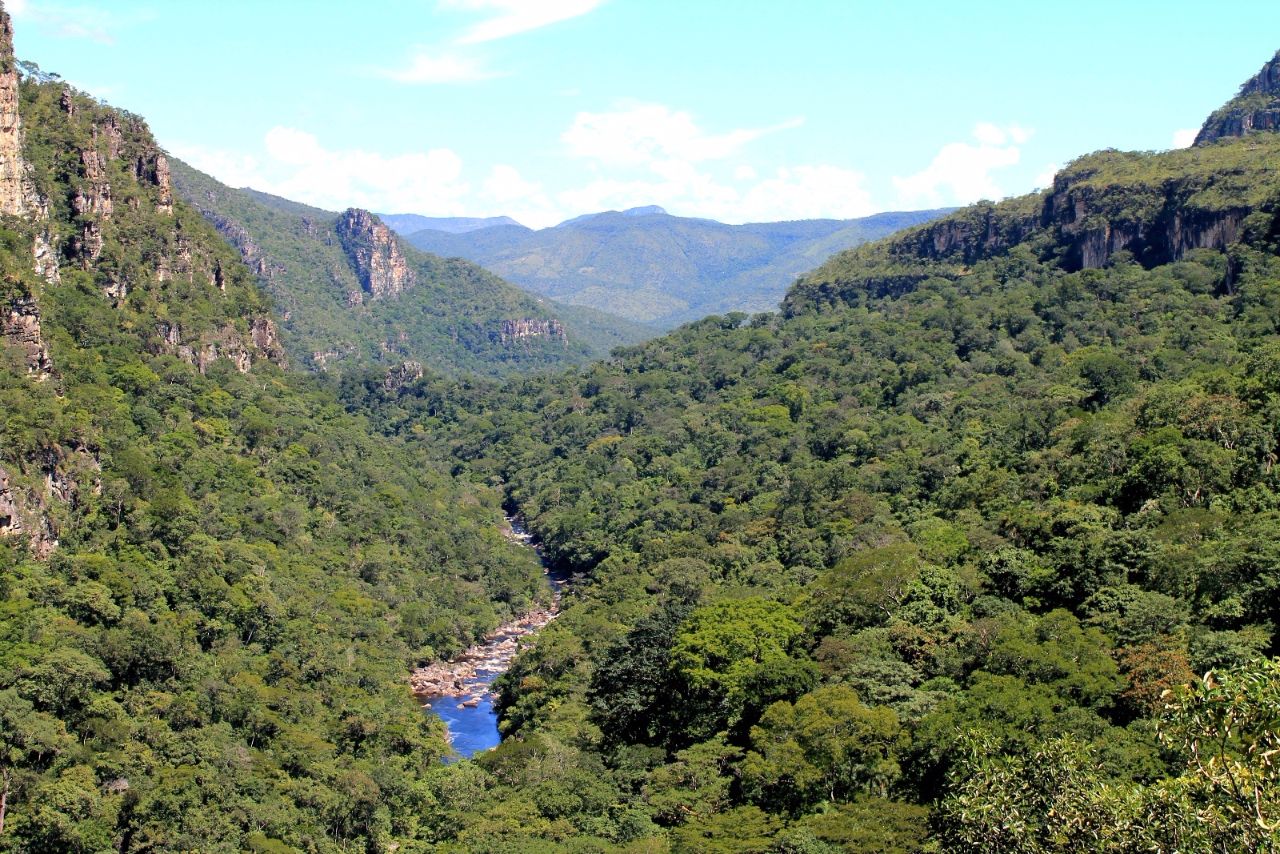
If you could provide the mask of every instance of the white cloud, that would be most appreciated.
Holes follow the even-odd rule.
[[[751,142],[770,133],[800,126],[802,119],[794,119],[771,127],[752,129],[735,129],[722,134],[710,134],[700,129],[691,114],[659,104],[635,104],[624,109],[599,113],[582,112],[577,114],[572,125],[562,136],[572,155],[614,165],[639,165],[660,158],[697,162],[727,158]]]
[[[433,54],[420,47],[410,58],[406,66],[396,68],[375,70],[377,76],[403,83],[414,84],[437,84],[471,82],[485,80],[500,76],[497,72],[488,69],[477,59],[452,53]]]
[[[1005,195],[991,173],[1020,163],[1022,145],[1030,139],[1033,132],[1015,125],[1001,127],[988,123],[981,123],[974,127],[973,135],[975,142],[954,142],[943,147],[928,167],[909,177],[895,177],[893,181],[904,205],[925,204],[933,205],[970,203],[983,198],[997,199]]]
[[[870,215],[876,211],[870,194],[864,185],[865,177],[861,172],[828,165],[780,168],[774,177],[763,181],[751,188],[734,208],[735,221],[769,221],[820,218],[854,218]]]
[[[458,39],[458,44],[474,44],[502,39],[587,14],[602,5],[605,0],[441,0],[440,4],[442,8],[491,13],[492,17],[475,25]]]
[[[1172,147],[1176,149],[1190,148],[1193,145],[1198,134],[1198,129],[1193,128],[1191,129],[1181,129],[1174,132],[1172,139]]]
[[[1035,187],[1040,188],[1047,188],[1052,185],[1057,173],[1060,168],[1059,164],[1050,164],[1035,178]]]
[[[470,187],[462,178],[463,162],[457,154],[446,148],[392,155],[353,149],[328,149],[312,133],[288,127],[273,127],[264,137],[265,158],[211,151],[197,146],[174,145],[174,154],[233,186],[247,186],[326,209],[339,210],[353,206],[388,212],[413,212],[443,216],[463,215]]]
[[[89,40],[109,45],[115,43],[111,32],[120,22],[110,11],[86,6],[66,6],[43,2],[37,4],[26,0],[8,0],[5,6],[12,17],[37,27],[58,37]]]

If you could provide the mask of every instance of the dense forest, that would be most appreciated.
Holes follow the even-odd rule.
[[[171,167],[139,117],[108,108],[30,67],[19,85],[11,50],[0,49],[0,117],[20,115],[22,128],[0,138],[0,401],[0,852],[968,852],[1231,852],[1280,850],[1280,470],[1280,136],[1222,134],[1184,152],[1091,154],[1067,166],[1045,193],[977,206],[836,257],[795,284],[778,314],[713,316],[584,368],[503,380],[471,375],[468,364],[425,366],[421,377],[371,366],[316,376],[289,365],[260,276],[172,186]],[[467,761],[451,761],[443,728],[408,693],[411,666],[451,655],[545,594],[537,560],[502,537],[501,510],[521,515],[553,563],[576,578],[561,613],[499,681],[504,744]]]
[[[455,652],[542,594],[540,566],[501,536],[495,493],[460,482],[400,441],[381,437],[313,377],[285,370],[256,279],[199,214],[168,194],[160,153],[141,120],[30,74],[20,87],[29,213],[5,217],[0,233],[0,303],[5,309],[0,388],[0,795],[0,850],[29,852],[358,850],[420,835],[431,780],[448,748],[440,723],[422,713],[405,686],[408,666]],[[32,245],[47,245],[63,263],[33,273]],[[0,76],[16,83],[11,56]]]
[[[457,460],[460,475],[501,486],[561,567],[585,575],[575,602],[502,681],[504,746],[453,773],[478,775],[487,792],[443,838],[463,850],[580,850],[777,851],[1210,851],[1271,850],[1280,844],[1280,780],[1274,760],[1280,703],[1275,626],[1280,613],[1280,478],[1280,275],[1275,158],[1280,139],[1267,135],[1164,154],[1098,153],[1069,165],[1046,193],[972,209],[832,260],[792,288],[782,315],[712,317],[578,373],[488,387],[436,379],[390,396],[373,379],[349,382],[344,394],[388,430]]]

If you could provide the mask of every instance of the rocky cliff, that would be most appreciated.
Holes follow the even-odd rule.
[[[1242,239],[1280,233],[1280,182],[1272,165],[1280,155],[1280,134],[1267,134],[1242,140],[1156,154],[1104,151],[1078,159],[1060,172],[1049,190],[995,204],[982,203],[876,244],[838,255],[800,281],[783,304],[788,313],[803,311],[815,305],[903,295],[930,278],[959,278],[973,263],[1005,254],[1017,247],[1069,272],[1106,267],[1119,257],[1150,268],[1176,261],[1199,249],[1230,253]],[[1221,287],[1230,291],[1238,264],[1227,263]]]
[[[415,278],[404,257],[395,234],[376,217],[366,210],[348,209],[338,219],[337,230],[343,246],[354,266],[364,292],[374,299],[398,295],[413,285]]]
[[[35,193],[30,174],[30,169],[23,156],[23,138],[19,104],[19,79],[12,44],[13,31],[11,21],[6,11],[0,8],[0,213],[18,216],[24,215],[36,206]]]
[[[548,320],[532,318],[522,318],[518,319],[506,319],[501,322],[499,330],[499,340],[504,344],[509,345],[519,341],[536,338],[548,338],[557,340],[567,345],[568,337],[565,328],[559,320],[553,319]]]
[[[1238,95],[1211,116],[1202,127],[1195,141],[1195,145],[1200,146],[1211,144],[1223,138],[1242,137],[1255,132],[1269,132],[1280,131],[1280,51],[1259,72],[1242,86]]]
[[[282,363],[283,351],[270,310],[248,269],[197,213],[175,200],[170,163],[141,118],[107,106],[14,59],[10,19],[0,7],[0,219],[4,228],[0,251],[0,364],[19,378],[24,399],[43,401],[51,413],[81,406],[88,415],[72,430],[41,422],[39,434],[10,429],[0,445],[0,536],[23,541],[35,557],[45,557],[58,546],[61,534],[90,497],[101,492],[100,436],[92,425],[95,404],[75,403],[77,390],[85,384],[84,365],[116,364],[128,354],[176,357],[204,373],[221,361],[244,373],[261,363]],[[110,341],[110,359],[88,351]]]

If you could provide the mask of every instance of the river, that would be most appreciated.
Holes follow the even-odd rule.
[[[538,553],[552,593],[551,605],[531,611],[498,627],[481,641],[447,662],[438,662],[415,670],[410,680],[414,692],[424,703],[424,708],[440,717],[448,729],[451,745],[458,757],[465,758],[497,746],[501,740],[493,703],[492,682],[507,670],[521,647],[521,640],[537,633],[558,615],[565,580],[552,572],[531,537],[514,517],[507,516],[507,537]]]

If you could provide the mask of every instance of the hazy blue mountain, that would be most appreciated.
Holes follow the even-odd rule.
[[[512,225],[520,225],[516,221],[507,216],[477,218],[473,217],[430,217],[413,214],[379,214],[380,219],[389,227],[401,234],[406,236],[420,230],[430,229],[452,233],[462,233],[499,226]]]
[[[412,245],[438,255],[468,259],[529,290],[569,304],[585,306],[662,328],[670,328],[708,315],[738,311],[757,312],[775,309],[789,284],[833,254],[935,218],[947,211],[885,213],[854,220],[814,220],[736,225],[670,215],[658,206],[584,215],[538,232],[518,225],[501,225],[461,233],[432,228],[409,234]]]

